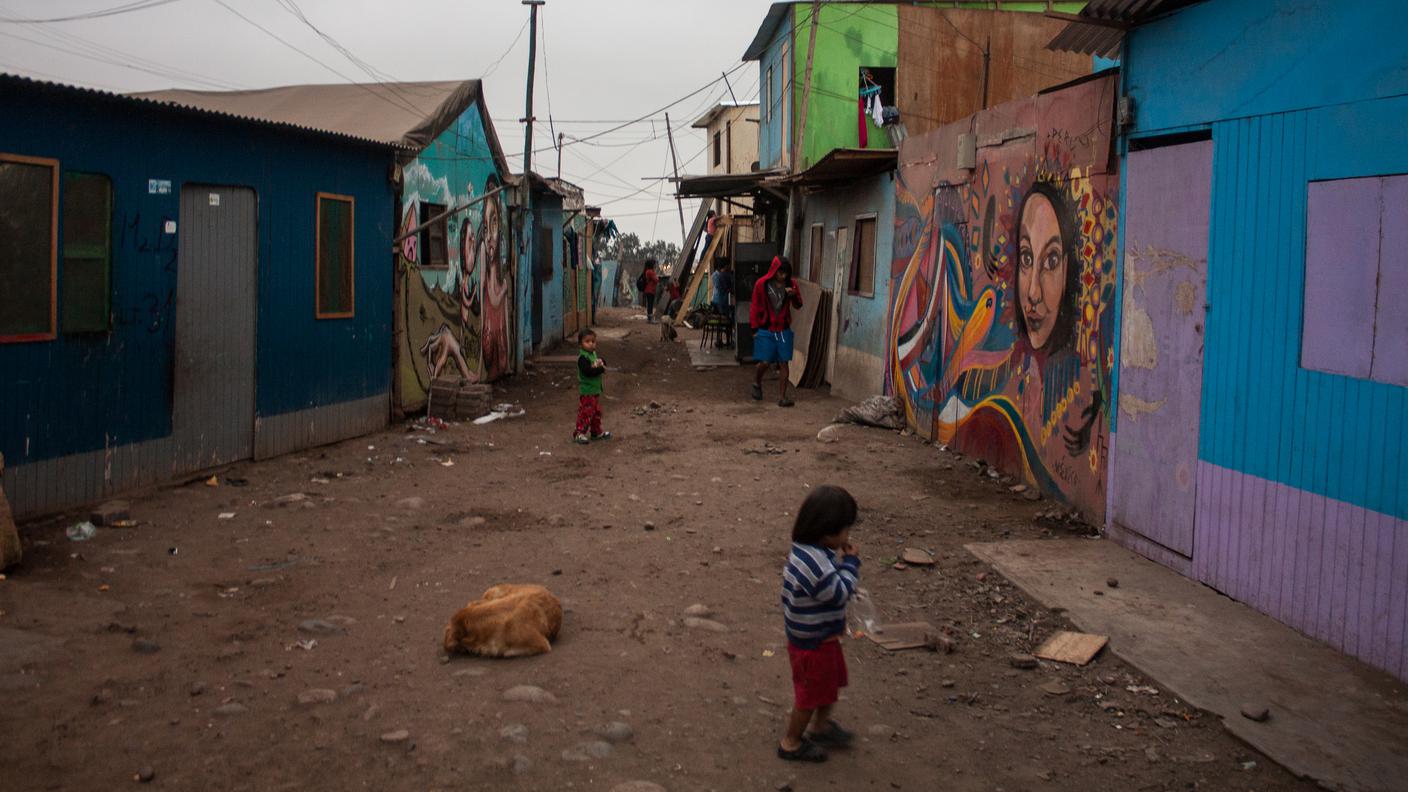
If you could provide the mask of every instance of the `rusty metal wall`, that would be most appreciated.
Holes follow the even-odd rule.
[[[174,450],[173,473],[207,468],[253,456],[255,401],[255,359],[257,279],[257,200],[253,190],[238,187],[190,185],[182,187],[177,277],[173,422]]]

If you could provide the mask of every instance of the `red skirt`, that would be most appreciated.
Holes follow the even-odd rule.
[[[839,640],[827,640],[815,649],[799,648],[789,643],[788,648],[794,687],[795,708],[799,710],[810,710],[833,704],[838,700],[839,688],[848,686],[848,675],[844,655]]]

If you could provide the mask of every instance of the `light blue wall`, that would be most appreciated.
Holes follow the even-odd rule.
[[[788,13],[778,28],[773,39],[759,62],[759,82],[766,80],[769,68],[774,69],[771,90],[767,92],[770,97],[770,108],[760,108],[759,143],[759,168],[764,170],[780,166],[786,143],[783,120],[790,115],[790,91],[784,90],[786,86],[787,65],[783,55],[783,45],[791,39],[792,14]]]
[[[823,223],[826,234],[823,259],[826,263],[822,276],[822,287],[831,288],[832,264],[835,260],[835,230],[840,226],[848,227],[853,250],[856,216],[874,214],[876,218],[876,236],[874,294],[869,297],[847,293],[842,300],[838,345],[883,358],[885,343],[890,281],[890,266],[893,255],[895,189],[892,173],[886,173],[865,179],[847,183],[840,187],[807,196],[802,227],[802,251],[794,265],[799,266],[810,260],[810,230],[815,223]],[[883,381],[873,383],[877,393],[881,391]]]
[[[563,211],[561,197],[538,192],[534,197],[535,214],[538,218],[539,228],[552,231],[552,269],[551,278],[543,281],[541,286],[543,298],[541,349],[546,349],[563,338],[564,313],[563,296],[563,266],[562,235]],[[534,236],[535,244],[538,238],[536,232]]]
[[[1312,180],[1408,172],[1408,97],[1389,95],[1408,93],[1408,49],[1400,35],[1408,24],[1408,8],[1377,3],[1306,0],[1291,5],[1265,0],[1225,0],[1201,4],[1133,32],[1126,41],[1124,64],[1127,92],[1136,96],[1138,132],[1210,127],[1214,150],[1207,296],[1209,305],[1203,375],[1199,459],[1213,464],[1401,518],[1408,518],[1408,388],[1300,369],[1305,254],[1307,185]]]
[[[1137,132],[1201,125],[1211,121],[1322,106],[1408,93],[1408,58],[1403,31],[1408,28],[1408,3],[1356,0],[1215,0],[1194,5],[1169,17],[1136,29],[1127,36],[1123,64],[1126,93],[1135,99]]]

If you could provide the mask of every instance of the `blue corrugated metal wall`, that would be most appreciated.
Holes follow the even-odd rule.
[[[177,220],[181,185],[191,183],[242,185],[258,194],[259,332],[257,351],[257,413],[264,417],[386,393],[389,385],[391,305],[390,244],[394,197],[386,177],[391,155],[386,148],[179,111],[9,79],[0,81],[0,151],[59,159],[62,169],[105,173],[113,183],[112,333],[88,336],[64,336],[50,342],[0,345],[0,447],[8,467],[166,436],[171,432],[174,309],[177,235],[163,233],[164,220]],[[355,196],[356,317],[342,321],[314,318],[314,220],[318,190]],[[171,180],[170,194],[149,194],[148,179]]]

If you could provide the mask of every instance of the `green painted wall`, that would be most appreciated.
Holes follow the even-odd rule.
[[[813,61],[808,109],[799,170],[809,167],[835,148],[858,147],[858,80],[860,67],[896,67],[898,43],[898,11],[895,5],[823,4],[817,24],[817,38]],[[808,50],[812,24],[812,5],[798,3],[794,8],[795,26],[793,106],[796,110],[793,123],[800,129]],[[886,148],[890,146],[888,135],[871,125],[868,148]]]

